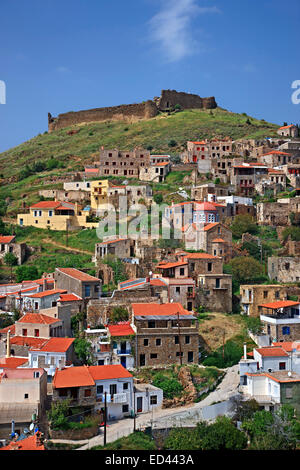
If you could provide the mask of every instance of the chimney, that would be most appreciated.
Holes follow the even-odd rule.
[[[244,359],[247,360],[247,346],[245,342],[244,345]]]
[[[9,358],[10,356],[10,328],[7,332],[7,337],[6,352],[6,358]]]

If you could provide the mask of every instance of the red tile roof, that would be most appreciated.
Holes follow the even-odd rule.
[[[26,346],[30,348],[33,347],[39,349],[44,345],[47,340],[47,338],[34,337],[18,336],[13,336],[10,341],[12,346],[13,345]]]
[[[133,376],[121,365],[103,365],[99,366],[79,366],[58,370],[57,368],[53,380],[53,388],[63,388],[76,387],[93,386],[97,380],[103,380],[121,378],[130,378]]]
[[[77,269],[73,268],[55,268],[59,271],[71,277],[81,281],[96,281],[100,282],[101,281],[97,278],[81,271]]]
[[[135,333],[131,326],[129,322],[120,322],[120,323],[113,325],[108,325],[107,327],[109,331],[111,336],[125,336],[134,335]]]
[[[79,366],[67,368],[60,370],[56,369],[55,374],[53,380],[53,388],[63,388],[74,387],[87,386],[91,386],[95,385],[95,383],[89,372],[88,366]]]
[[[0,369],[3,368],[16,368],[28,362],[28,358],[16,357],[11,356],[11,357],[8,358],[4,357],[0,358]]]
[[[204,202],[200,203],[195,203],[195,207],[194,210],[197,211],[214,211],[215,213],[216,209],[215,204],[208,202]]]
[[[91,375],[95,381],[99,380],[103,380],[121,378],[131,378],[132,374],[125,368],[121,365],[105,365],[101,366],[89,366],[89,371]]]
[[[0,235],[0,243],[3,244],[11,243],[15,238],[14,234],[13,236],[4,236]]]
[[[116,243],[121,241],[125,241],[129,239],[126,238],[118,238],[120,239],[115,239],[101,242],[100,244],[102,245],[105,244],[111,244]]]
[[[9,450],[7,451],[15,450],[28,451],[45,450],[44,446],[39,439],[40,434],[36,433],[35,435],[27,437],[27,438],[16,441],[12,441],[6,446],[0,448],[0,450]]]
[[[10,334],[12,335],[15,334],[15,324],[11,325],[10,325],[0,330],[0,334],[7,334],[8,330],[10,330]]]
[[[45,341],[40,347],[35,347],[33,346],[29,349],[33,350],[36,350],[54,352],[65,352],[68,350],[75,340],[75,338],[53,337],[51,337],[51,338]]]
[[[207,231],[208,231],[220,223],[218,222],[213,222],[215,223],[210,223],[204,226],[204,230]]]
[[[295,306],[300,304],[300,302],[291,301],[285,300],[287,301],[280,301],[263,304],[262,304],[258,306],[272,309],[277,309],[286,307]]]
[[[285,152],[274,150],[273,151],[267,152],[268,153],[262,155],[262,156],[271,155],[285,155],[289,156],[290,154]]]
[[[40,292],[34,294],[28,295],[28,297],[33,298],[43,298],[49,296],[51,296],[57,294],[62,294],[67,292],[67,290],[59,289],[55,289],[51,290],[47,290],[42,292]]]
[[[217,238],[211,241],[214,243],[224,243],[225,242],[224,239],[220,238]]]
[[[256,348],[256,350],[261,356],[266,357],[288,357],[288,355],[286,351],[284,351],[284,349],[280,347],[273,347],[275,346],[271,347]]]
[[[38,313],[27,313],[16,322],[18,323],[29,323],[38,324],[36,323],[43,324],[50,324],[62,321],[58,318],[54,318],[50,316]]]
[[[178,312],[181,315],[190,315],[193,313],[185,310],[183,306],[179,303],[167,303],[163,304],[147,303],[133,303],[132,308],[134,316],[167,316],[172,315],[177,316]]]
[[[159,279],[152,278],[151,280],[150,278],[150,285],[157,286],[166,286],[166,283]]]
[[[218,259],[220,258],[207,253],[189,253],[186,255],[184,255],[184,260],[185,258],[192,259]]]
[[[71,293],[72,294],[61,294],[58,300],[59,302],[63,302],[78,301],[82,300],[83,299],[75,294]]]
[[[292,124],[291,125],[283,126],[278,129],[283,129],[292,127],[296,127]]]
[[[159,263],[156,267],[159,269],[166,269],[178,267],[182,266],[187,265],[187,262],[181,261],[177,261],[179,262],[170,262],[162,263],[164,262]]]
[[[291,341],[289,342],[274,342],[271,344],[275,347],[280,347],[286,351],[287,352],[291,352],[294,350],[292,349],[300,350],[300,342],[294,341],[296,342]]]
[[[58,201],[41,201],[37,203],[30,206],[30,208],[50,209],[54,209],[62,204]]]

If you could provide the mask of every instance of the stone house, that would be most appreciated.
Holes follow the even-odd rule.
[[[230,260],[232,253],[232,233],[230,229],[223,224],[217,222],[206,224],[191,224],[187,227],[185,227],[184,234],[185,250],[195,250],[197,251],[202,250],[207,253],[223,258],[224,262],[228,262]]]
[[[29,311],[33,312],[37,312],[43,309],[54,307],[57,305],[58,300],[62,294],[64,294],[68,291],[61,289],[53,289],[31,294],[26,294],[22,296],[16,298],[16,308],[24,312]]]
[[[298,137],[298,127],[292,124],[290,125],[288,125],[280,127],[277,131],[277,134],[287,137]]]
[[[266,303],[259,305],[260,318],[264,326],[264,333],[270,337],[270,342],[292,341],[296,341],[300,340],[300,302],[291,301],[285,300],[287,301],[281,301]]]
[[[260,180],[268,174],[268,169],[265,165],[257,163],[244,163],[239,165],[234,165],[231,170],[231,183],[234,187],[237,195],[251,196],[254,194],[255,184],[259,183]]]
[[[171,169],[171,165],[170,158],[167,159],[162,156],[152,156],[151,154],[150,161],[150,167],[144,167],[140,168],[140,172],[139,179],[142,181],[161,182],[165,181],[167,175]]]
[[[272,169],[279,166],[286,165],[290,163],[294,163],[292,153],[285,152],[278,150],[273,150],[261,155],[258,159],[259,162],[264,164],[270,168],[271,169]]]
[[[259,317],[260,314],[259,305],[269,302],[275,302],[279,300],[287,300],[289,290],[288,286],[283,286],[276,284],[270,284],[268,285],[240,285],[240,304],[242,309],[242,313],[249,316]]]
[[[56,268],[54,273],[55,285],[57,289],[65,289],[69,293],[73,293],[85,300],[94,299],[98,299],[101,295],[101,280],[95,277],[74,268]]]
[[[18,264],[18,266],[22,264],[26,257],[26,251],[27,247],[26,243],[15,243],[15,235],[11,236],[4,236],[0,235],[0,260],[4,258],[7,253],[11,253],[16,256]]]
[[[132,151],[107,150],[101,149],[100,154],[99,162],[100,162],[99,168],[99,172],[100,176],[106,176],[111,175],[120,176],[133,177],[138,179],[140,174],[140,169],[150,167],[150,153],[148,150],[136,148]]]
[[[230,171],[233,166],[242,164],[243,163],[243,159],[232,156],[227,155],[217,159],[213,159],[211,163],[211,169],[212,177],[215,178],[219,178],[222,183],[231,183],[230,178]]]
[[[300,257],[268,257],[268,274],[269,278],[278,282],[283,283],[299,282],[300,278]]]
[[[86,208],[82,209],[77,203],[74,204],[70,202],[60,201],[41,201],[27,208],[26,212],[18,214],[17,219],[18,226],[34,226],[39,228],[57,230],[77,230],[83,227],[88,228],[96,228],[99,223],[92,222],[88,222],[88,218],[90,215],[90,208]]]
[[[197,201],[203,201],[216,202],[220,196],[222,198],[230,195],[231,191],[229,186],[219,185],[211,182],[201,185],[191,187],[191,199]]]
[[[256,207],[256,216],[258,225],[283,226],[290,225],[289,212],[289,203],[269,202],[264,202],[262,203],[258,203]]]
[[[106,240],[100,243],[95,243],[95,255],[94,259],[97,264],[98,259],[99,260],[109,255],[113,255],[115,257],[120,259],[125,258],[130,258],[133,254],[133,247],[130,238],[117,238],[115,239]]]
[[[195,316],[183,308],[181,304],[175,303],[155,304],[132,304],[132,327],[136,334],[135,354],[136,360],[136,367],[152,366],[183,363],[198,363],[199,353],[199,340],[198,323]]]

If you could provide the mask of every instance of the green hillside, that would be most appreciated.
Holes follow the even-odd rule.
[[[243,138],[260,138],[276,135],[277,125],[254,119],[244,114],[236,114],[218,108],[212,111],[206,110],[188,110],[169,114],[162,114],[152,119],[130,123],[117,121],[111,122],[95,123],[63,129],[49,134],[45,132],[14,148],[0,154],[0,216],[6,224],[6,234],[15,233],[17,242],[25,242],[36,250],[27,260],[25,264],[36,266],[40,276],[44,271],[49,272],[59,265],[65,267],[76,265],[89,269],[93,269],[91,258],[94,248],[94,244],[98,239],[95,230],[84,230],[79,233],[69,234],[68,242],[66,233],[37,229],[32,227],[22,228],[15,226],[16,216],[21,210],[22,203],[29,205],[40,200],[39,189],[63,189],[63,183],[61,179],[68,172],[83,170],[84,165],[93,163],[97,158],[100,147],[132,150],[135,146],[150,147],[152,153],[165,153],[178,156],[185,148],[187,140],[195,140],[217,136],[229,136],[234,139]],[[188,182],[191,171],[188,166],[186,172],[172,171],[167,177],[165,183],[152,183],[153,194],[162,193],[165,202],[178,201],[182,198],[175,194],[179,186],[184,186],[184,180]],[[10,269],[2,264],[0,268],[0,278],[8,280]],[[125,178],[116,178],[113,183],[120,184]],[[69,135],[70,129],[80,131]],[[138,180],[131,181],[138,184]]]

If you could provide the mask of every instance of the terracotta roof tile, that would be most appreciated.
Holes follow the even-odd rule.
[[[59,271],[71,277],[81,281],[96,281],[100,282],[101,281],[97,278],[81,271],[77,269],[73,268],[55,268]]]

